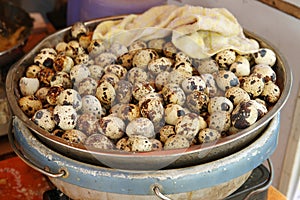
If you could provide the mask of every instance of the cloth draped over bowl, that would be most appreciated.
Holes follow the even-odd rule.
[[[162,38],[171,35],[172,43],[179,49],[191,57],[200,59],[210,57],[219,52],[226,49],[233,49],[241,55],[256,52],[259,47],[258,42],[252,39],[246,38],[243,32],[243,29],[234,16],[226,8],[204,8],[199,6],[183,5],[185,6],[169,5],[163,5],[151,8],[140,15],[133,14],[125,16],[123,19],[119,20],[104,21],[97,26],[93,34],[93,39],[100,39],[112,42],[118,42],[127,46],[137,40],[142,40],[146,41],[157,38]]]

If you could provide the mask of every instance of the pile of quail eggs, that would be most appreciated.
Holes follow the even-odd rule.
[[[62,138],[71,144],[76,143],[81,144],[88,148],[104,149],[109,150],[114,149],[132,152],[138,152],[184,148],[203,143],[216,142],[219,138],[228,136],[248,127],[264,116],[280,96],[280,89],[276,83],[276,74],[273,69],[276,64],[276,55],[271,49],[261,48],[255,54],[241,55],[230,49],[224,50],[209,58],[203,59],[193,59],[177,49],[167,38],[162,38],[145,41],[138,40],[127,46],[116,43],[111,44],[100,40],[92,40],[92,30],[88,30],[84,23],[78,22],[71,27],[69,41],[61,41],[56,46],[42,49],[35,55],[33,64],[28,66],[24,75],[19,81],[19,88],[22,95],[18,102],[21,109],[33,122],[47,131],[51,134]]]

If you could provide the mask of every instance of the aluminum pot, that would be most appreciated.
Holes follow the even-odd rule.
[[[72,159],[50,149],[38,140],[32,132],[26,127],[22,121],[15,117],[13,121],[13,133],[9,133],[10,142],[16,153],[28,164],[32,167],[48,176],[53,184],[60,190],[72,199],[128,199],[132,200],[151,199],[157,199],[157,195],[174,199],[223,199],[240,187],[248,178],[252,170],[258,166],[271,156],[276,148],[279,131],[280,119],[279,112],[271,121],[264,131],[252,144],[233,154],[228,156],[208,163],[182,168],[176,168],[165,170],[153,170],[147,171],[125,170],[107,168],[93,165]]]
[[[49,36],[42,41],[18,62],[10,69],[7,76],[6,89],[9,102],[13,112],[27,127],[31,129],[42,142],[52,149],[66,156],[88,163],[120,169],[149,170],[184,167],[206,163],[229,155],[240,150],[251,143],[268,125],[270,121],[281,109],[287,100],[290,92],[292,81],[292,75],[287,63],[278,50],[274,49],[270,43],[250,32],[246,32],[247,36],[255,39],[260,43],[261,47],[266,47],[275,51],[277,55],[277,63],[274,69],[277,74],[277,83],[282,91],[281,96],[278,101],[269,112],[252,126],[243,130],[236,134],[222,138],[213,144],[195,145],[187,149],[166,150],[150,152],[136,153],[113,150],[114,151],[95,151],[87,149],[82,145],[73,144],[71,145],[61,138],[54,136],[35,124],[23,113],[18,105],[18,100],[20,97],[20,93],[18,89],[18,80],[22,77],[27,66],[33,63],[33,58],[40,49],[47,47],[54,47],[59,41],[64,41],[69,37],[70,31],[70,26]],[[86,22],[86,26],[93,30],[101,21],[122,19],[124,16],[118,16],[114,17],[109,17]]]

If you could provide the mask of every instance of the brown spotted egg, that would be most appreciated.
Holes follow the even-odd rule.
[[[54,107],[53,114],[54,120],[57,126],[64,130],[71,130],[75,128],[76,126],[77,117],[77,113],[75,109],[74,109],[72,105],[57,105]]]
[[[80,95],[76,90],[72,89],[65,89],[67,90],[63,90],[59,95],[57,99],[57,104],[60,105],[72,105],[75,110],[78,111],[82,108],[82,99]]]
[[[158,55],[156,51],[151,49],[141,49],[143,50],[139,50],[133,57],[132,64],[133,67],[136,67],[141,68],[145,70],[150,62],[150,61],[155,59],[158,58]]]
[[[34,95],[35,93],[39,88],[40,84],[39,85],[39,80],[37,78],[33,78],[21,77],[19,81],[19,87],[22,95],[25,96],[30,95]]]
[[[56,125],[56,124],[53,117],[53,112],[51,110],[45,109],[41,109],[37,111],[36,111],[32,118],[32,120],[33,122],[47,131],[52,132],[54,129]]]
[[[95,133],[87,137],[87,138],[84,143],[87,148],[87,149],[92,148],[102,149],[107,150],[111,150],[115,148],[115,146],[111,140],[104,135],[102,134]]]
[[[159,57],[161,58],[157,58],[150,61],[148,65],[148,69],[150,73],[156,75],[162,72],[166,71],[170,71],[171,68],[173,63],[171,59],[166,57]]]
[[[206,88],[205,88],[204,92],[210,97],[216,96],[218,92],[218,89],[217,84],[215,80],[213,75],[211,74],[201,74],[200,76],[205,83]]]
[[[84,79],[90,76],[90,72],[87,66],[83,65],[75,65],[70,71],[70,76],[71,80],[73,83],[76,88],[80,82]]]
[[[190,141],[192,141],[195,137],[199,131],[201,126],[200,125],[200,116],[194,113],[189,113],[183,116],[178,119],[175,125],[175,131],[177,135],[181,135],[185,137]]]
[[[102,107],[100,102],[95,96],[91,95],[86,95],[82,97],[82,110],[81,108],[82,113],[92,113],[98,117],[101,117],[103,110],[102,112]]]
[[[132,137],[136,135],[140,135],[149,138],[154,138],[155,135],[154,126],[153,124],[148,118],[140,117],[135,119],[131,121],[130,121],[126,128],[126,134],[130,137]]]
[[[232,87],[227,90],[226,89],[225,96],[226,98],[230,100],[233,104],[235,107],[238,104],[242,101],[246,101],[250,100],[250,96],[249,95],[246,91],[239,87]]]
[[[75,58],[78,55],[85,53],[84,47],[80,46],[79,42],[75,40],[72,40],[67,43],[67,46],[65,52],[64,50],[65,55],[71,57],[71,58]]]
[[[122,119],[121,119],[117,117],[108,115],[108,116],[103,117],[100,119],[99,128],[100,133],[101,133],[112,140],[119,139],[124,135],[125,128],[125,124]]]
[[[276,74],[274,70],[269,65],[263,64],[258,64],[252,67],[252,74],[258,74],[263,78],[264,82],[273,81],[271,82],[276,82]]]
[[[128,52],[128,48],[124,45],[117,42],[114,42],[114,43],[110,45],[109,51],[114,54],[118,57],[122,55],[123,55]]]
[[[116,93],[114,88],[112,84],[111,84],[107,81],[102,81],[98,86],[96,90],[96,94],[95,95],[104,106],[111,106],[114,101],[116,97]]]
[[[209,58],[198,60],[194,60],[194,65],[195,65],[197,69],[200,74],[212,74],[216,72],[218,72],[219,68],[219,66],[217,62],[213,59],[209,57]]]
[[[96,133],[100,133],[98,131],[99,119],[92,113],[84,113],[80,115],[79,115],[77,120],[76,127],[79,130],[83,132],[88,136]]]
[[[140,135],[135,135],[131,137],[129,137],[127,142],[130,147],[131,151],[136,152],[143,152],[152,151],[152,143],[150,139],[144,136]]]
[[[186,104],[187,106],[192,112],[199,113],[206,110],[209,100],[209,96],[204,92],[195,90],[187,96],[186,100]]]
[[[167,150],[178,149],[189,148],[190,146],[190,142],[185,136],[176,134],[177,135],[173,135],[169,137],[166,141],[164,145],[164,149]]]
[[[133,68],[129,70],[127,74],[127,80],[133,84],[140,82],[142,82],[142,83],[147,81],[148,79],[148,73],[144,70],[141,68]]]
[[[277,85],[273,82],[270,81],[265,83],[263,91],[262,90],[261,96],[265,101],[272,104],[277,102],[279,98],[281,93],[280,90],[279,86]]]
[[[52,68],[54,61],[57,55],[57,53],[55,49],[51,48],[42,48],[39,53],[34,57],[34,64],[39,65],[37,66]]]
[[[80,35],[84,35],[87,34],[88,30],[86,26],[85,26],[83,22],[75,22],[71,27],[71,36],[74,38],[79,38]]]
[[[59,95],[60,95],[63,90],[64,92],[64,88],[61,86],[53,86],[51,87],[50,87],[47,93],[46,99],[49,104],[52,105],[57,105]]]
[[[132,99],[132,95],[133,85],[128,81],[124,80],[120,80],[115,86],[116,98],[117,102],[122,103],[129,103]]]
[[[130,50],[128,51],[133,51],[147,48],[147,43],[144,41],[140,40],[136,40],[130,44],[128,48]]]
[[[255,105],[252,101],[248,100],[250,101],[243,101],[238,104],[233,111],[231,117],[232,124],[235,128],[240,129],[244,129],[250,126],[256,122],[258,118],[258,111]]]
[[[163,87],[162,92],[163,98],[166,103],[167,104],[172,103],[182,105],[185,103],[186,99],[185,93],[184,92],[180,87],[179,85],[170,83]]]
[[[108,52],[104,52],[100,54],[94,59],[95,63],[93,64],[99,65],[104,68],[105,66],[116,63],[117,57],[112,53]]]
[[[205,143],[207,143],[215,141],[219,139],[220,137],[221,139],[221,135],[219,131],[211,128],[206,128],[201,130],[200,131],[198,137],[198,142],[199,140],[200,144]]]
[[[40,85],[45,86],[50,86],[50,81],[51,83],[52,77],[55,75],[55,71],[51,68],[47,68],[45,67],[43,68],[38,72],[37,77],[39,79]]]
[[[240,82],[241,82],[240,87],[248,93],[251,98],[255,98],[257,97],[263,92],[264,86],[265,85],[263,79],[262,80],[261,76],[257,76],[256,74],[253,74],[247,77],[243,77]]]
[[[228,68],[234,63],[236,59],[236,55],[235,51],[229,49],[225,49],[227,50],[224,50],[216,54],[215,59],[220,67],[224,68]]]
[[[254,58],[255,62],[255,63],[260,64],[265,64],[271,66],[273,66],[276,62],[276,55],[273,50],[266,48],[262,48],[258,50],[258,52],[252,54]]]
[[[153,39],[148,42],[148,48],[154,49],[156,51],[160,53],[162,52],[163,46],[166,42],[164,39],[160,38],[158,39]]]
[[[99,65],[96,65],[92,64],[94,65],[89,65],[88,68],[90,72],[90,77],[95,79],[96,80],[100,80],[104,73],[104,69],[103,67]]]
[[[190,93],[196,90],[199,91],[204,91],[206,88],[206,84],[204,80],[199,76],[193,76],[188,78],[187,78],[183,80],[181,84],[182,88],[183,89],[185,93]]]
[[[232,63],[229,69],[231,71],[238,77],[244,76],[248,76],[250,73],[250,64],[247,58],[243,56],[238,55],[234,63]]]
[[[166,123],[171,125],[175,125],[180,117],[185,115],[186,114],[185,109],[181,106],[177,104],[168,104],[167,106],[166,104],[165,111],[165,121]]]
[[[62,138],[68,142],[78,144],[84,144],[85,141],[87,137],[84,133],[79,130],[73,129],[69,130],[66,130],[61,137]]]
[[[28,117],[32,117],[36,111],[42,109],[42,103],[38,98],[33,95],[28,95],[30,96],[25,96],[20,98],[18,101],[18,103],[21,109]]]
[[[141,102],[140,108],[141,116],[150,119],[153,123],[155,127],[156,128],[160,126],[160,122],[161,124],[164,120],[165,111],[164,108],[162,101],[159,99],[154,98],[150,99],[146,99],[142,104]]]
[[[53,86],[61,86],[65,89],[72,88],[73,85],[71,79],[70,80],[70,75],[68,73],[61,71],[62,72],[57,72],[52,78],[50,82],[50,86],[52,87]]]
[[[121,104],[118,111],[117,112],[119,117],[126,123],[127,123],[131,121],[140,117],[141,117],[140,110],[139,106],[135,104]]]
[[[96,90],[98,85],[97,81],[94,78],[88,77],[84,79],[80,82],[79,83],[76,89],[77,89],[78,93],[82,96],[87,95],[95,95]]]
[[[224,70],[220,70],[217,74],[216,78],[216,82],[218,86],[222,91],[226,91],[228,89],[232,87],[238,86],[239,84],[239,80],[235,74],[233,72]]]
[[[72,58],[64,54],[60,54],[55,58],[53,66],[53,69],[58,72],[61,71],[63,71],[69,73],[71,69],[74,65],[74,62]]]
[[[155,92],[155,88],[148,82],[140,83],[142,82],[138,82],[136,83],[135,83],[133,87],[132,94],[135,99],[139,101],[141,98],[147,94]]]
[[[233,104],[228,98],[221,96],[217,96],[219,97],[214,97],[209,99],[208,106],[208,111],[211,115],[213,112],[222,111],[226,112],[231,113],[233,109]]]
[[[37,65],[33,65],[35,64],[31,65],[28,67],[27,68],[25,74],[27,78],[37,78],[37,75],[41,69],[41,67]]]
[[[208,120],[208,127],[212,129],[218,130],[220,132],[224,132],[228,131],[228,130],[231,126],[231,116],[229,112],[221,111],[216,111],[212,113],[211,113]]]
[[[172,42],[166,42],[163,46],[163,54],[167,57],[172,58],[176,55],[177,51],[177,49]]]
[[[123,65],[115,64],[111,64],[104,67],[104,73],[112,73],[116,75],[119,79],[123,79],[125,78],[127,73],[127,69],[122,66]]]
[[[159,138],[162,143],[164,143],[168,140],[167,139],[171,137],[171,136],[176,134],[175,131],[175,127],[172,125],[166,125],[162,127],[159,132]]]
[[[186,77],[191,77],[193,74],[193,67],[191,63],[186,61],[179,61],[175,63],[173,68],[174,70],[179,72],[185,76]]]

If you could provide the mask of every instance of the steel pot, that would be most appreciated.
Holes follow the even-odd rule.
[[[25,125],[22,121],[15,117],[13,123],[13,133],[9,134],[10,141],[16,153],[29,165],[48,176],[54,185],[72,199],[128,199],[132,200],[151,199],[157,199],[157,195],[174,199],[223,199],[240,187],[250,175],[251,171],[270,157],[276,148],[279,131],[280,119],[278,112],[263,132],[252,144],[233,154],[208,163],[182,168],[176,168],[165,170],[155,170],[143,171],[114,169],[93,165],[72,159],[52,150],[39,141],[31,131]]]
[[[52,149],[66,156],[88,163],[122,169],[147,170],[152,170],[156,169],[185,167],[205,163],[230,155],[240,150],[250,144],[268,125],[270,121],[281,109],[287,100],[291,89],[292,77],[290,69],[287,63],[278,50],[274,49],[270,43],[250,32],[246,32],[248,37],[256,39],[262,47],[266,47],[274,50],[277,55],[277,62],[274,68],[277,74],[277,83],[282,91],[280,99],[266,115],[249,128],[243,130],[236,134],[218,140],[215,144],[195,145],[187,149],[169,150],[158,151],[142,153],[131,153],[120,151],[95,151],[86,149],[83,145],[69,144],[62,139],[52,135],[32,122],[20,109],[17,102],[20,97],[18,89],[18,81],[23,75],[26,67],[33,63],[33,58],[39,50],[45,47],[52,47],[59,42],[69,37],[70,26],[49,36],[42,41],[18,62],[11,68],[7,76],[6,89],[9,102],[13,112],[27,127],[31,129],[42,142]],[[113,17],[98,19],[84,23],[92,30],[101,22],[107,20],[114,20],[121,19],[122,15],[121,16]]]

